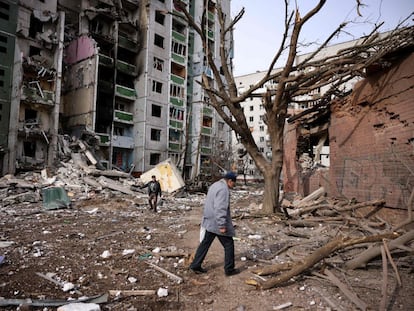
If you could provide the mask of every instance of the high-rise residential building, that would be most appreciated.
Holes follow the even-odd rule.
[[[52,165],[58,154],[64,134],[84,139],[89,143],[100,168],[115,168],[139,174],[151,168],[158,163],[170,157],[186,178],[193,178],[201,174],[211,175],[218,150],[231,148],[231,133],[228,127],[215,112],[199,83],[203,72],[212,79],[201,40],[197,34],[189,28],[174,0],[41,0],[23,0],[19,1],[1,1],[0,27],[2,32],[7,38],[0,43],[7,49],[7,57],[12,57],[13,61],[2,60],[0,71],[8,79],[0,87],[10,92],[2,92],[0,126],[6,130],[0,134],[0,155],[2,162],[2,174],[12,173],[21,168],[46,167]],[[218,60],[219,34],[214,0],[210,0],[205,11],[202,0],[185,0],[188,10],[197,22],[206,13],[208,47]],[[219,2],[226,13],[230,13],[230,0]],[[233,39],[229,37],[226,43],[231,48]],[[15,87],[7,88],[8,84]]]
[[[59,124],[59,113],[61,97],[64,22],[64,14],[57,11],[57,2],[48,0],[40,1],[0,1],[0,23],[1,67],[0,72],[3,79],[1,83],[0,125],[1,129],[0,140],[0,166],[2,174],[13,173],[17,170],[36,169],[51,165],[56,156],[57,148]]]

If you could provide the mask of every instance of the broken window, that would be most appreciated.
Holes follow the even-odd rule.
[[[39,20],[32,14],[30,18],[30,24],[29,33],[29,37],[34,38],[36,38],[36,34],[38,33],[42,33],[43,31],[43,23]]]
[[[150,137],[152,141],[160,141],[161,135],[161,130],[152,128],[151,131],[151,137]]]
[[[35,157],[36,153],[36,143],[34,142],[26,141],[23,143],[24,155],[24,156],[29,157]]]
[[[176,54],[183,56],[186,56],[186,46],[182,44],[175,41],[173,41],[172,44],[171,51]]]
[[[163,25],[164,25],[165,19],[165,13],[164,15],[161,11],[157,10],[155,12],[155,21],[160,24]]]
[[[150,156],[150,165],[155,165],[159,163],[160,161],[161,155],[158,153],[151,153]]]
[[[124,136],[124,130],[126,130],[122,127],[116,127],[115,125],[114,130],[114,134],[118,136]]]
[[[6,36],[0,35],[0,53],[7,54],[7,48],[8,38]]]
[[[25,124],[28,125],[34,125],[38,123],[37,118],[37,111],[32,109],[25,109]]]
[[[6,12],[4,11],[9,12],[10,10],[10,5],[6,3],[5,4],[2,0],[2,2],[0,2],[0,19],[2,19],[8,21],[9,19],[9,15],[3,12]]]
[[[164,67],[164,61],[162,59],[155,57],[154,56],[153,63],[154,68],[162,72]]]
[[[5,71],[4,69],[0,69],[0,87],[2,88],[4,87]]]
[[[164,48],[164,37],[161,36],[157,34],[155,34],[154,39],[154,45],[155,45],[161,48]]]
[[[203,124],[201,124],[205,127],[207,127],[211,128],[212,126],[212,119],[211,117],[203,116],[203,122],[202,120]]]
[[[152,110],[151,115],[155,117],[161,117],[161,106],[153,104],[152,105]]]
[[[152,91],[157,93],[162,94],[162,85],[164,85],[160,82],[154,80],[153,83],[152,87]]]
[[[172,84],[170,86],[170,96],[179,98],[183,98],[184,96],[184,89],[178,85]]]
[[[183,24],[179,22],[175,19],[173,19],[172,24],[172,30],[184,35],[187,27]]]
[[[184,111],[175,107],[170,107],[170,118],[173,119],[183,121]]]
[[[37,55],[40,55],[41,51],[41,49],[33,46],[30,46],[29,51],[29,57]]]

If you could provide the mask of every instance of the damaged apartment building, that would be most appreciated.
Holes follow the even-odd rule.
[[[6,1],[0,0],[1,51],[2,56],[0,73],[3,77],[2,89],[0,150],[1,174],[12,173],[21,170],[42,168],[54,165],[59,156],[62,140],[85,139],[97,162],[97,166],[102,169],[118,169],[138,175],[169,158],[180,168],[187,179],[210,171],[213,165],[210,159],[218,146],[229,146],[231,137],[227,127],[208,103],[208,98],[197,82],[203,73],[209,73],[200,39],[188,26],[171,0],[34,0]],[[210,48],[217,51],[219,36],[215,13],[215,1],[209,1],[207,10]],[[191,1],[184,1],[196,20],[204,13],[203,0]],[[230,1],[222,1],[224,10],[230,12]]]

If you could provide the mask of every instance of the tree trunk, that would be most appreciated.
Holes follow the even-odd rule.
[[[279,194],[279,180],[281,168],[277,168],[273,171],[267,171],[263,172],[264,180],[264,185],[263,208],[263,212],[266,214],[270,214],[274,213],[278,210]]]

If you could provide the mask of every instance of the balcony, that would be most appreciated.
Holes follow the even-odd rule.
[[[119,97],[120,97],[131,100],[135,100],[137,97],[137,93],[135,89],[130,88],[120,85],[117,84],[116,87],[115,95]]]
[[[206,127],[203,126],[201,129],[201,133],[204,135],[212,135],[212,128]]]
[[[114,135],[112,139],[112,146],[115,147],[127,149],[133,149],[134,147],[134,141],[133,137],[125,136],[120,136]]]
[[[25,101],[31,102],[48,105],[53,106],[55,103],[55,95],[53,91],[49,91],[43,90],[40,87],[38,88],[23,86],[22,89],[23,93],[22,96],[22,100],[27,100]]]
[[[178,142],[169,142],[169,150],[174,151],[181,151],[181,144]]]
[[[203,147],[202,145],[201,150],[201,154],[211,154],[212,150],[211,147]]]
[[[213,114],[213,110],[212,108],[204,107],[203,108],[203,115],[212,116]]]
[[[184,85],[185,79],[179,76],[171,74],[170,78],[172,82],[173,82],[178,85],[182,85],[180,86]]]
[[[170,127],[179,129],[183,129],[183,123],[182,121],[174,120],[170,120],[169,124],[170,126]]]
[[[126,37],[120,35],[118,38],[118,45],[121,47],[131,51],[136,52],[138,51],[139,45],[136,41]]]
[[[185,56],[173,53],[172,54],[172,60],[177,63],[181,64],[185,64],[186,59]]]
[[[133,122],[133,114],[131,113],[119,110],[115,110],[114,112],[115,116],[114,117],[114,121],[123,123],[132,124]]]
[[[172,31],[172,35],[173,39],[174,39],[185,44],[186,44],[186,39],[185,35],[180,33],[176,31]]]
[[[99,54],[99,64],[101,65],[108,66],[112,67],[113,65],[113,58],[110,57],[103,54]]]
[[[184,105],[184,101],[185,100],[174,97],[170,97],[170,103],[176,106],[183,107]]]
[[[102,146],[109,146],[110,141],[110,137],[109,134],[103,133],[95,133],[98,135],[99,139],[99,145]]]
[[[116,67],[116,69],[122,72],[127,74],[134,75],[136,74],[136,66],[134,65],[123,61],[117,60]]]

